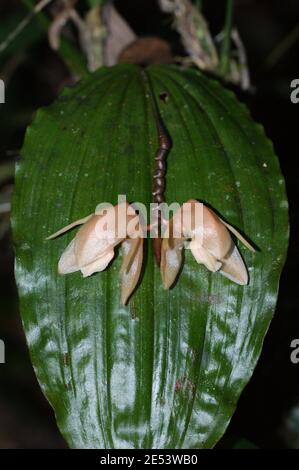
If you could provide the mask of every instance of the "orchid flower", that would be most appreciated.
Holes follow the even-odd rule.
[[[115,256],[115,247],[121,243],[123,255],[123,261],[121,269],[121,301],[125,305],[137,285],[140,276],[143,259],[143,233],[139,218],[133,207],[126,203],[122,203],[117,205],[96,209],[95,213],[74,222],[68,225],[52,235],[47,239],[53,239],[75,227],[81,225],[80,229],[62,254],[58,264],[58,272],[61,274],[67,274],[79,271],[86,277],[98,272],[104,271]]]
[[[248,284],[248,273],[244,262],[231,236],[230,232],[234,234],[249,250],[255,251],[253,247],[247,242],[237,230],[225,222],[214,212],[202,203],[195,200],[191,200],[181,206],[180,208],[168,222],[163,237],[161,252],[161,263],[160,267],[163,284],[166,289],[169,289],[175,281],[182,265],[182,251],[187,240],[190,240],[189,248],[197,262],[206,266],[209,271],[220,273],[237,284],[244,285]]]

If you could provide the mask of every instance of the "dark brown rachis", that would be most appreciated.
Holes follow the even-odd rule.
[[[156,121],[158,137],[158,147],[155,159],[155,168],[153,176],[153,189],[152,194],[153,198],[153,202],[157,204],[157,214],[155,220],[157,224],[156,236],[153,241],[154,255],[158,265],[160,265],[161,257],[161,246],[162,242],[161,237],[161,212],[158,207],[165,201],[164,192],[165,194],[166,180],[166,158],[171,146],[171,141],[164,127],[158,112],[156,114]]]

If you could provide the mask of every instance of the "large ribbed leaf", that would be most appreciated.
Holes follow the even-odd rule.
[[[283,178],[271,144],[265,137],[261,127],[253,123],[245,107],[217,83],[193,71],[183,71],[178,68],[155,66],[143,71],[134,66],[118,66],[111,69],[104,68],[90,76],[73,89],[67,90],[55,104],[39,112],[27,133],[21,159],[17,169],[13,217],[13,226],[16,249],[16,271],[23,321],[34,367],[43,391],[54,408],[59,428],[72,448],[193,448],[212,447],[224,433],[242,390],[250,378],[261,351],[263,340],[274,311],[279,279],[286,251],[288,234],[287,205]],[[152,94],[156,97],[160,112],[174,144],[168,158],[166,201],[183,203],[192,197],[207,202],[229,222],[245,233],[260,249],[254,254],[241,248],[250,273],[250,286],[239,286],[197,264],[187,251],[184,268],[174,289],[164,291],[149,242],[142,282],[126,308],[120,304],[119,275],[121,256],[104,272],[85,279],[79,273],[63,276],[57,275],[57,262],[62,252],[74,235],[74,231],[53,241],[44,241],[47,236],[63,226],[92,212],[97,204],[104,201],[116,203],[118,194],[126,194],[129,201],[139,201],[148,205],[151,200],[151,178],[157,139],[152,103]]]

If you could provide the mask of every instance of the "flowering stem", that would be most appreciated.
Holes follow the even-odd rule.
[[[283,57],[285,53],[287,53],[290,48],[298,41],[299,37],[299,24],[297,24],[271,52],[267,58],[265,62],[265,66],[268,68],[275,66],[279,60]]]
[[[166,184],[165,180],[166,172],[166,157],[171,147],[171,143],[166,131],[163,125],[160,117],[157,112],[156,116],[156,122],[158,137],[158,144],[159,146],[157,150],[155,160],[156,164],[154,173],[153,178],[153,202],[159,204],[163,203],[165,201],[164,196],[165,188]]]
[[[162,219],[159,205],[166,201],[164,196],[166,184],[166,158],[171,148],[172,144],[171,140],[162,120],[154,93],[149,80],[145,72],[144,71],[143,75],[146,86],[147,89],[151,98],[151,102],[154,118],[156,123],[158,142],[158,147],[155,158],[155,166],[153,174],[152,198],[152,202],[157,205],[154,219],[156,228],[155,235],[153,242],[154,255],[158,265],[160,265],[161,257],[161,225]],[[160,97],[161,100],[167,100],[169,96],[166,96],[162,93]]]
[[[166,157],[171,147],[171,142],[169,137],[164,127],[159,114],[158,109],[155,115],[157,128],[158,138],[158,142],[159,146],[157,150],[155,160],[156,164],[154,173],[153,178],[153,202],[158,205],[157,212],[157,237],[153,240],[154,246],[154,254],[158,265],[160,265],[161,259],[161,211],[159,207],[165,200],[164,195],[166,183]]]
[[[34,17],[37,14],[43,10],[49,4],[54,0],[41,0],[39,3],[32,7],[32,8],[28,14],[27,15],[7,37],[0,45],[0,53],[2,53],[16,38],[26,27]]]
[[[224,32],[224,37],[221,50],[220,63],[220,72],[224,77],[228,74],[229,70],[230,57],[231,47],[231,33],[232,29],[233,9],[233,0],[227,0],[226,13]]]

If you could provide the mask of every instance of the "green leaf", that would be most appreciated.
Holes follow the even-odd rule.
[[[142,72],[137,66],[122,66],[103,68],[63,94],[51,107],[39,111],[27,133],[21,159],[17,166],[13,211],[13,229],[16,248],[16,272],[23,322],[34,367],[43,391],[54,408],[59,428],[72,448],[210,448],[220,439],[229,423],[241,392],[251,376],[260,354],[264,338],[274,312],[279,278],[286,254],[288,235],[288,216],[284,181],[271,143],[266,139],[261,126],[254,124],[245,107],[217,83],[194,71],[165,66],[153,66]],[[85,279],[78,273],[62,276],[57,275],[58,259],[76,231],[52,241],[45,240],[51,233],[73,221],[92,213],[99,202],[116,203],[118,194],[126,194],[129,202],[151,203],[151,178],[157,146],[157,137],[152,105],[152,93],[156,98],[161,115],[174,144],[168,158],[166,202],[184,202],[193,197],[208,203],[230,223],[247,235],[260,249],[254,254],[240,247],[250,273],[250,285],[241,287],[197,264],[187,251],[184,267],[175,288],[169,291],[163,289],[159,271],[154,262],[151,243],[147,241],[147,254],[142,281],[127,307],[120,305],[119,279],[120,255],[106,271]]]

